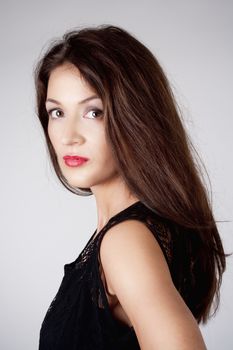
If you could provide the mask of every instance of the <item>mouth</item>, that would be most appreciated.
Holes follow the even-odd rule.
[[[78,156],[68,156],[68,155],[63,157],[64,160],[66,165],[70,167],[76,167],[82,165],[88,161],[89,159],[84,157]]]

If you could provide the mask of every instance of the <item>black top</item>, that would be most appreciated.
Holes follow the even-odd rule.
[[[122,221],[129,219],[135,219],[144,222],[154,235],[161,247],[170,269],[172,248],[170,231],[168,222],[153,211],[139,200],[112,217],[96,236],[96,230],[76,260],[71,263],[64,265],[64,275],[60,287],[47,312],[40,330],[39,350],[115,350],[133,350],[140,349],[138,341],[133,327],[130,327],[113,317],[101,277],[100,268],[100,259],[99,254],[101,241],[104,235],[110,227]]]

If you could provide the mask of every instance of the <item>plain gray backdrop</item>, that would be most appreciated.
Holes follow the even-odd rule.
[[[232,141],[233,125],[232,121],[233,41],[233,10],[232,1],[181,0],[171,1],[89,1],[1,1],[0,7],[1,67],[1,137],[1,195],[0,208],[1,218],[0,267],[1,271],[0,308],[0,348],[4,350],[30,350],[38,348],[39,332],[45,313],[57,291],[63,276],[63,266],[77,257],[96,227],[97,221],[94,197],[78,197],[66,190],[58,181],[48,160],[43,133],[35,113],[35,95],[33,77],[33,70],[38,58],[52,39],[61,37],[64,32],[72,28],[108,23],[120,26],[131,32],[155,54],[169,78],[182,111],[191,137],[205,164],[212,184],[213,208],[216,220],[229,220],[218,224],[226,252],[233,252],[232,223],[233,188]],[[208,350],[233,349],[233,337],[232,333],[233,313],[232,297],[233,287],[233,257],[227,258],[227,269],[223,277],[220,306],[216,316],[201,328]]]

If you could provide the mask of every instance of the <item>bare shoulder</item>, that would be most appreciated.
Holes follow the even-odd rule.
[[[198,349],[206,349],[199,329],[196,321],[173,284],[169,269],[165,258],[157,240],[146,224],[138,220],[132,219],[128,219],[115,225],[107,231],[102,240],[100,248],[100,257],[104,273],[109,290],[116,295],[121,305],[134,327],[139,342],[142,349]],[[169,337],[165,336],[169,333]]]
[[[117,268],[124,264],[125,267],[131,266],[132,269],[134,266],[141,269],[136,273],[145,273],[144,269],[150,269],[154,274],[156,269],[163,279],[171,283],[171,276],[163,253],[155,237],[146,225],[146,224],[138,220],[133,219],[129,219],[115,225],[109,229],[103,238],[100,249],[100,255],[103,267],[107,275],[112,272],[117,273]],[[132,272],[125,268],[125,273]],[[111,290],[113,291],[113,287],[111,284]],[[110,279],[110,285],[111,283],[111,277]]]

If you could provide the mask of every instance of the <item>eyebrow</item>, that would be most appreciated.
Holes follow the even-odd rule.
[[[100,97],[96,95],[91,95],[93,96],[89,96],[89,97],[84,99],[84,100],[78,102],[79,105],[83,104],[93,99],[100,99]],[[54,99],[50,98],[49,98],[45,101],[47,102],[51,102],[55,103],[59,105],[60,105],[62,104],[58,101]]]

